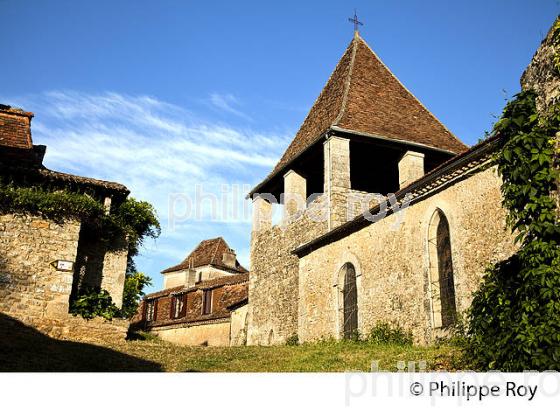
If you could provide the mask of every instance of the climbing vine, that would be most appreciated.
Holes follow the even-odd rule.
[[[500,136],[500,147],[495,158],[498,170],[503,180],[502,190],[503,204],[508,211],[507,224],[515,232],[520,248],[512,257],[487,269],[481,288],[475,294],[469,314],[469,326],[466,353],[470,363],[481,369],[498,369],[508,371],[560,369],[560,229],[554,193],[559,175],[558,169],[554,166],[555,150],[554,142],[556,134],[560,128],[560,112],[556,103],[547,113],[539,115],[536,106],[536,94],[530,90],[519,94],[506,106],[502,118],[495,126],[494,132]]]
[[[157,238],[160,233],[160,225],[152,205],[144,201],[138,201],[133,198],[128,198],[107,216],[104,206],[99,202],[88,195],[65,190],[51,191],[37,187],[23,187],[12,184],[0,184],[0,213],[12,212],[25,214],[40,215],[60,223],[66,219],[72,219],[86,223],[99,231],[102,239],[109,239],[116,235],[123,235],[127,237],[130,257],[136,256],[139,248],[145,238]]]
[[[98,316],[110,319],[116,316],[131,317],[138,307],[138,300],[143,294],[143,288],[150,283],[150,278],[136,271],[134,260],[145,238],[157,238],[160,233],[160,225],[153,206],[146,202],[128,198],[107,215],[102,204],[88,195],[64,190],[50,191],[44,188],[19,186],[12,184],[0,183],[0,213],[13,213],[39,215],[59,223],[69,219],[80,221],[99,234],[100,240],[115,242],[110,240],[116,237],[126,237],[128,241],[121,241],[121,246],[127,247],[128,256],[122,309],[118,309],[107,291],[99,288],[85,288],[71,301],[70,312],[88,319]]]

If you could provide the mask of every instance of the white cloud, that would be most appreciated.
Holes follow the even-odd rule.
[[[226,94],[212,93],[209,98],[211,104],[215,107],[222,111],[235,115],[248,121],[253,121],[251,117],[241,111],[236,107],[240,106],[240,102],[234,95],[230,94]]]
[[[155,269],[162,269],[176,262],[170,257],[184,254],[201,240],[207,237],[223,235],[240,254],[247,258],[250,230],[246,218],[241,220],[228,217],[225,222],[214,222],[206,217],[201,220],[188,219],[178,224],[177,232],[167,230],[168,196],[173,193],[183,193],[194,198],[196,185],[201,184],[204,192],[219,195],[226,184],[253,185],[266,175],[275,164],[289,140],[289,135],[278,135],[211,122],[184,108],[147,96],[131,96],[115,93],[89,94],[72,91],[53,91],[38,95],[6,100],[36,113],[32,126],[34,143],[47,145],[45,164],[48,168],[122,183],[129,187],[134,197],[148,201],[156,207],[162,223],[163,232],[156,244],[147,244],[146,254],[141,259]],[[232,104],[238,104],[234,97],[215,94],[214,103],[226,111],[233,112]],[[234,201],[242,207],[243,199],[241,194]]]

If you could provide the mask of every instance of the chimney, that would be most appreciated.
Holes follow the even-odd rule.
[[[223,253],[223,257],[222,260],[225,266],[235,269],[236,267],[236,254],[234,250],[230,249]]]
[[[0,146],[23,149],[33,149],[30,126],[33,113],[27,112],[4,104],[0,104]]]

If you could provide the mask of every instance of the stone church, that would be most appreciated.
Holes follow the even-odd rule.
[[[377,322],[391,322],[413,332],[415,342],[428,343],[445,333],[468,307],[488,264],[505,259],[515,251],[513,236],[507,229],[500,190],[501,180],[490,160],[500,136],[494,136],[470,148],[454,135],[396,78],[364,40],[356,33],[293,140],[271,173],[250,192],[253,203],[253,222],[250,258],[248,344],[263,345],[282,343],[295,334],[303,342],[328,337],[339,338],[368,333]],[[549,59],[541,57],[552,40],[550,32],[523,77],[521,85],[541,91],[552,87],[539,87],[538,71],[551,71]],[[279,224],[273,225],[273,206],[282,206],[283,218]]]

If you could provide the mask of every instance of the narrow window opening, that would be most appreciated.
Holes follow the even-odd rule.
[[[172,317],[173,319],[177,319],[183,317],[185,312],[185,299],[186,295],[185,294],[181,294],[179,295],[174,295],[172,301]]]
[[[203,315],[207,315],[212,313],[212,290],[204,290],[203,293],[203,304],[202,313]]]
[[[443,213],[438,208],[432,218],[429,231],[429,236],[430,278],[430,285],[433,323],[436,328],[445,328],[455,324],[457,317],[454,276],[450,232],[448,220]]]
[[[145,312],[146,322],[151,322],[155,320],[156,302],[155,300],[150,300],[146,302],[146,308]]]

